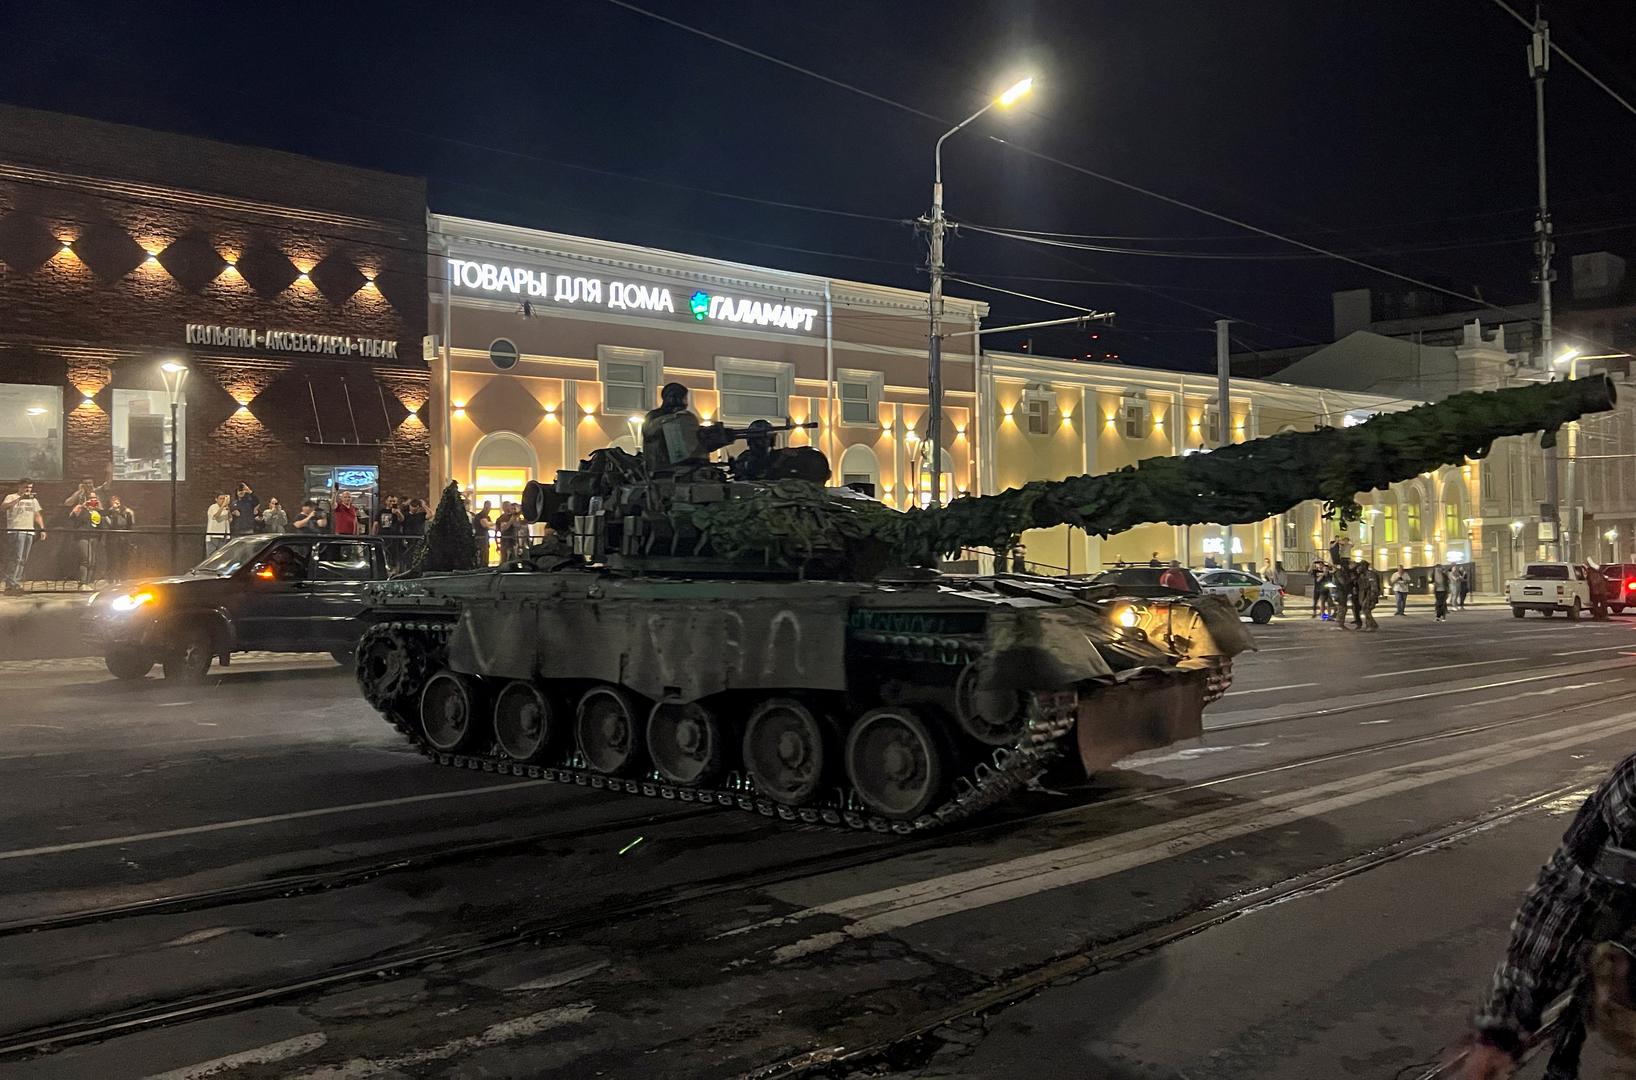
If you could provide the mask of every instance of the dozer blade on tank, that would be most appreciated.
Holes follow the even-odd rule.
[[[494,570],[418,574],[372,587],[371,626],[357,652],[362,692],[415,746],[440,763],[858,828],[907,832],[961,821],[1009,797],[1047,770],[1095,772],[1130,754],[1202,734],[1202,710],[1228,689],[1233,656],[1255,646],[1233,609],[1217,598],[1120,599],[1107,587],[1006,576],[946,576],[927,569],[876,570],[927,551],[1070,519],[1096,531],[1087,509],[1104,507],[1112,530],[1181,509],[1181,520],[1252,520],[1321,497],[1345,515],[1354,493],[1483,453],[1494,437],[1554,427],[1613,402],[1606,379],[1461,396],[1340,431],[1286,434],[1180,460],[1162,470],[1176,490],[1143,487],[1151,461],[1106,477],[1079,477],[907,514],[827,492],[811,479],[736,479],[714,464],[650,470],[639,455],[608,449],[524,495],[529,517],[552,522],[554,538]],[[470,559],[470,523],[452,484],[433,528]],[[814,450],[802,448],[759,459],[770,474],[811,475]],[[1147,518],[1129,495],[1134,482],[1153,499]]]

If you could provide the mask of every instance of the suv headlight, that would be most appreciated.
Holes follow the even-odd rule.
[[[155,600],[155,595],[149,590],[120,596],[111,602],[111,609],[118,612],[129,612]]]

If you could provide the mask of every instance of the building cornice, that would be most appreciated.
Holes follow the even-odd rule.
[[[906,315],[925,317],[927,294],[891,287],[706,258],[672,251],[432,213],[427,220],[428,233],[439,238],[438,252],[457,252],[463,244],[514,251],[518,253],[659,276],[676,275],[729,288],[778,290],[822,302],[827,284],[830,298],[838,309],[854,303],[878,309],[895,309]],[[986,317],[987,302],[945,296],[949,321]]]
[[[1212,398],[1217,394],[1217,379],[1205,374],[1060,359],[1033,355],[990,351],[985,353],[986,369],[997,378],[1071,383],[1091,389],[1112,392],[1133,387],[1163,393]],[[1403,399],[1254,379],[1230,379],[1230,394],[1240,398],[1274,400],[1309,407],[1319,395],[1332,410],[1400,411],[1419,403]]]

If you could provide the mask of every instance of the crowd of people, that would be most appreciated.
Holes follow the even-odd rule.
[[[61,527],[70,534],[70,571],[81,589],[98,580],[120,580],[128,571],[132,549],[128,538],[108,535],[131,532],[138,524],[134,509],[125,505],[121,497],[87,479],[81,480],[75,491],[62,503]],[[0,498],[0,521],[4,526],[7,543],[4,564],[4,585],[6,594],[21,593],[26,569],[36,543],[47,537],[46,512],[29,477],[21,479],[14,491]]]
[[[333,504],[327,499],[306,498],[293,512],[286,509],[277,497],[269,497],[264,503],[248,482],[240,481],[231,494],[219,493],[206,511],[204,552],[207,557],[235,536],[263,533],[310,533],[330,535],[368,535],[390,537],[420,537],[425,533],[429,510],[425,501],[416,497],[384,495],[372,513],[361,513],[353,492],[341,490]]]
[[[1445,622],[1451,610],[1464,610],[1472,590],[1472,572],[1459,562],[1431,566],[1428,576],[1432,588],[1434,621]],[[1312,585],[1311,618],[1330,618],[1336,615],[1337,594],[1340,589],[1338,574],[1342,561],[1339,556],[1332,556],[1332,560],[1316,559],[1309,569]],[[1415,575],[1406,567],[1399,566],[1389,575],[1386,584],[1394,599],[1396,616],[1405,616],[1410,595],[1417,589]],[[1368,562],[1358,564],[1368,568]]]
[[[118,582],[132,573],[137,547],[131,534],[140,524],[138,513],[111,489],[111,478],[100,485],[90,478],[83,478],[59,510],[42,505],[32,479],[25,478],[0,499],[0,528],[4,529],[0,566],[6,594],[20,593],[37,544],[48,536],[48,528],[62,530],[68,538],[52,577],[85,589],[99,582]],[[406,561],[415,539],[425,534],[429,512],[426,501],[416,497],[384,496],[372,513],[361,513],[353,492],[341,491],[334,500],[308,498],[291,511],[275,496],[263,501],[248,482],[239,482],[230,493],[219,493],[205,510],[203,555],[208,557],[235,536],[263,533],[303,533],[403,537],[403,543],[386,545],[388,558],[395,566]]]

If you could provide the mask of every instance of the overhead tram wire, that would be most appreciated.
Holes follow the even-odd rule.
[[[1508,312],[1505,308],[1483,298],[1405,274],[1274,231],[1072,162],[992,134],[985,134],[983,138],[1032,158],[1181,209],[1190,211],[1248,232],[1342,262],[1376,274],[1471,303],[1481,309]],[[951,121],[893,99],[643,8],[626,0],[602,0],[604,2],[784,68],[816,79],[824,83],[938,124],[948,125]],[[1585,340],[1601,350],[1608,347]]]
[[[1027,231],[980,225],[962,221],[954,223],[963,230],[1041,245],[1128,256],[1210,261],[1292,261],[1321,260],[1340,257],[1330,253],[1292,252],[1209,252],[1170,250],[1159,248],[1134,248],[1091,243]],[[1468,249],[1528,243],[1532,236],[1523,236],[1374,249],[1364,254],[1384,256]],[[1606,228],[1587,228],[1557,232],[1556,236],[1596,235],[1636,228],[1636,218],[1609,224]]]
[[[1572,66],[1626,110],[1636,116],[1636,106],[1614,90],[1605,82],[1563,49],[1560,45],[1553,41],[1549,44],[1550,50]],[[1502,0],[1492,0],[1497,6],[1531,32],[1535,25]]]

